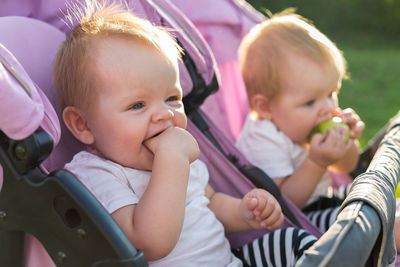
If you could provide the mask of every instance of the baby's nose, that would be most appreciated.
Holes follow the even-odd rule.
[[[164,121],[173,118],[174,114],[171,108],[165,107],[159,107],[154,113],[152,118],[154,122]]]

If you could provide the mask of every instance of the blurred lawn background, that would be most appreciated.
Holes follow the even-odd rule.
[[[246,0],[265,15],[267,10],[273,13],[279,12],[289,7],[297,8],[297,13],[312,21],[314,25],[329,37],[343,52],[348,64],[348,70],[350,74],[350,79],[344,81],[339,97],[339,103],[342,108],[351,107],[357,112],[366,124],[366,128],[360,139],[361,146],[365,147],[369,141],[400,108],[400,0],[336,0],[332,1],[322,0]]]

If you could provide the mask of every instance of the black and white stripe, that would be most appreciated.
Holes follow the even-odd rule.
[[[235,251],[234,252],[245,264],[253,267],[264,266],[284,267],[289,266],[294,266],[297,261],[303,256],[305,250],[309,248],[316,240],[314,236],[301,229],[291,228],[279,229],[267,234]]]
[[[341,206],[334,206],[336,207],[331,207],[313,211],[309,212],[305,212],[306,216],[310,219],[310,221],[318,227],[322,232],[326,232],[330,226],[334,223],[338,214],[340,207]],[[347,185],[345,185],[338,188],[333,191],[333,195],[338,198],[342,200],[344,200],[348,194],[350,190],[351,186],[351,184]]]

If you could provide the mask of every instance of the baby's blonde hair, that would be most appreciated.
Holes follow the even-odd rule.
[[[92,74],[90,68],[92,62],[91,53],[96,44],[101,38],[116,37],[123,37],[131,39],[148,46],[153,47],[173,62],[176,62],[180,57],[182,51],[175,40],[165,28],[153,25],[152,23],[144,19],[139,18],[129,11],[126,3],[90,0],[86,0],[84,4],[80,5],[72,5],[68,6],[68,12],[65,18],[73,25],[76,20],[78,25],[73,27],[67,38],[60,48],[54,62],[54,78],[61,110],[67,106],[89,107],[97,95],[97,91],[94,87]]]
[[[294,9],[289,9],[274,15],[269,19],[253,27],[247,35],[243,39],[239,48],[239,59],[243,75],[249,98],[257,94],[261,94],[266,96],[270,99],[274,98],[281,90],[280,82],[281,80],[280,71],[285,63],[285,54],[289,52],[295,53],[309,58],[325,67],[329,67],[333,66],[339,74],[339,81],[346,77],[346,62],[341,52],[331,40],[330,40],[307,20],[301,16],[293,13]]]

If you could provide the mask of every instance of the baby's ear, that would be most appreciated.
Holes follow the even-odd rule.
[[[269,120],[272,118],[270,110],[270,101],[265,95],[259,94],[255,94],[257,95],[252,96],[251,101],[252,110],[256,112],[258,116],[259,119],[265,119]]]
[[[63,119],[66,126],[75,137],[76,138],[81,142],[87,145],[93,144],[94,140],[94,138],[87,124],[86,120],[79,109],[75,107],[69,106],[64,109],[62,116],[63,114]]]

